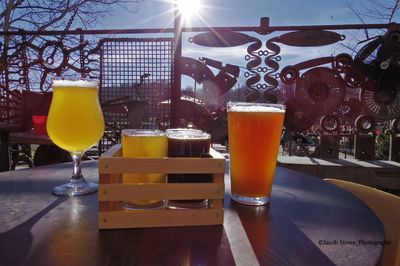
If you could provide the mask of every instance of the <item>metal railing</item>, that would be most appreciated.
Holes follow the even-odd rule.
[[[115,108],[110,110],[104,145],[111,145],[120,129],[129,126],[128,114],[116,106],[139,100],[147,101],[146,112],[141,122],[142,127],[157,127],[162,128],[192,125],[211,132],[215,141],[223,142],[227,136],[225,102],[229,100],[283,102],[287,107],[285,126],[291,141],[308,156],[337,158],[339,152],[341,135],[354,135],[355,157],[361,159],[374,159],[377,133],[390,137],[390,159],[399,161],[400,152],[396,145],[399,141],[400,93],[397,71],[400,66],[400,25],[394,24],[315,25],[309,26],[269,26],[269,18],[261,18],[259,25],[247,27],[181,27],[162,29],[73,30],[61,31],[32,31],[0,32],[2,43],[11,43],[7,47],[1,46],[0,85],[0,124],[5,132],[10,125],[21,124],[24,106],[21,90],[41,92],[51,91],[50,81],[52,77],[60,75],[76,75],[101,79],[100,98],[103,108],[113,102]],[[364,30],[374,30],[376,37],[360,43],[353,42],[353,50],[346,49],[348,37]],[[319,146],[308,149],[294,140],[314,135]],[[224,50],[228,57],[219,57],[218,53]],[[200,57],[194,58],[188,51],[194,51]],[[193,88],[186,89],[187,84],[193,84]],[[182,78],[189,79],[191,83],[183,82]]]

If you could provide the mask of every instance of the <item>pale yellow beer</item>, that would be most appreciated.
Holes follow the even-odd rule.
[[[48,135],[55,144],[65,150],[72,152],[82,152],[97,143],[102,136],[104,131],[104,120],[98,98],[98,83],[82,80],[75,81],[59,80],[55,80],[53,86],[53,97],[47,121],[47,127]]]
[[[162,131],[156,130],[133,129],[122,130],[122,156],[129,158],[161,158],[167,156],[167,137]],[[123,173],[123,183],[166,183],[166,175],[158,173]],[[134,208],[139,207],[158,206],[163,204],[163,202],[158,200],[137,200],[137,201],[128,201],[128,207]]]
[[[73,174],[69,183],[54,187],[53,193],[62,196],[77,196],[96,192],[99,184],[86,181],[81,172],[81,159],[86,149],[96,144],[101,138],[105,128],[104,121],[98,97],[99,80],[87,79],[69,80],[61,78],[57,78],[53,83],[53,96],[47,120],[47,132],[53,143],[61,148],[70,152],[73,162]]]

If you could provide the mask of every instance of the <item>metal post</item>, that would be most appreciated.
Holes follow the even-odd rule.
[[[318,158],[332,159],[338,159],[339,157],[339,147],[340,137],[336,134],[321,133],[320,139],[319,142],[319,149],[317,154],[316,152],[316,154]]]
[[[391,134],[390,135],[390,139],[389,156],[389,160],[392,161],[400,162],[400,120],[399,118],[392,120],[390,127]]]
[[[375,136],[372,134],[366,134],[358,133],[360,134],[355,134],[354,141],[354,155],[355,159],[362,160],[374,160],[375,156]]]
[[[182,28],[183,24],[182,17],[179,11],[176,2],[174,5],[174,60],[173,64],[174,68],[173,69],[173,84],[171,94],[171,127],[179,127],[180,121],[180,109],[181,87],[181,75],[180,64],[182,53]]]
[[[389,161],[393,161],[400,162],[400,136],[397,134],[391,134],[390,136],[390,140],[389,157]]]
[[[10,169],[10,160],[9,141],[9,133],[7,132],[0,132],[0,172],[3,171],[9,171]]]

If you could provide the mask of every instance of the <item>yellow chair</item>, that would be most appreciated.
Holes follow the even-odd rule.
[[[383,223],[385,232],[385,238],[387,241],[391,241],[391,244],[384,246],[383,256],[381,262],[382,265],[387,266],[400,266],[400,197],[393,195],[377,189],[351,182],[335,179],[329,179],[324,179],[324,180],[337,186],[352,193],[370,207]]]

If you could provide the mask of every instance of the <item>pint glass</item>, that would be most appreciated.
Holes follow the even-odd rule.
[[[285,110],[283,105],[276,104],[231,102],[227,104],[228,112],[228,130],[230,161],[231,195],[232,199],[243,204],[254,205],[263,205],[269,202],[276,165],[277,158],[283,126]]]

